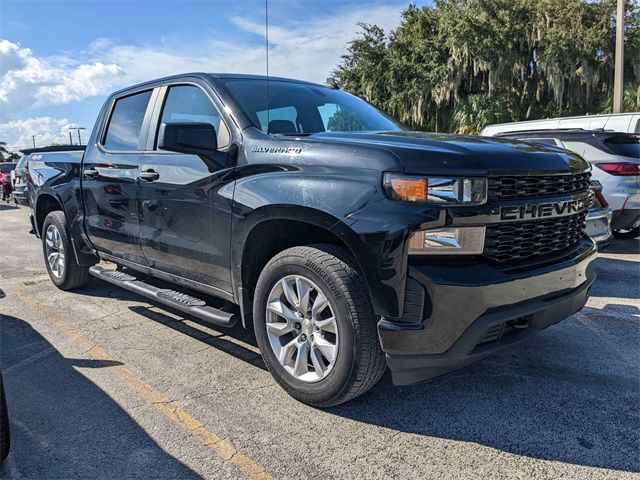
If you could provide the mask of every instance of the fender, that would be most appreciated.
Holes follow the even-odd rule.
[[[241,178],[236,181],[234,192],[231,249],[231,267],[235,296],[241,303],[242,265],[248,261],[244,256],[246,243],[253,229],[265,222],[276,220],[303,222],[326,230],[345,244],[355,258],[364,274],[367,287],[374,302],[374,310],[380,316],[399,316],[402,306],[406,273],[406,262],[405,247],[407,230],[380,230],[380,222],[375,225],[376,231],[357,231],[350,227],[351,217],[358,212],[386,199],[381,187],[380,171],[344,168],[337,173],[305,165],[286,171],[280,170]]]

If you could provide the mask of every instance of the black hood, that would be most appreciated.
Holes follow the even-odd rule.
[[[402,164],[406,173],[425,174],[445,173],[449,174],[484,175],[511,174],[528,175],[571,173],[589,170],[589,164],[576,154],[557,147],[542,145],[524,141],[500,139],[490,137],[470,136],[410,131],[363,133],[320,133],[304,138],[302,142],[358,145],[383,149],[395,155]]]

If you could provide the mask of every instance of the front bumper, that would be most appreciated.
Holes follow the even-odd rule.
[[[595,279],[595,271],[590,264],[595,257],[596,247],[591,240],[585,238],[570,258],[559,259],[537,267],[506,270],[483,263],[470,264],[427,264],[410,266],[403,318],[383,318],[378,325],[379,338],[395,385],[407,385],[439,376],[473,363],[566,318],[580,310],[586,302],[589,290]]]
[[[610,242],[612,234],[611,227],[612,210],[608,207],[603,209],[593,209],[589,210],[586,222],[586,232],[596,243],[599,250],[607,246]]]
[[[15,203],[21,205],[25,206],[29,206],[29,202],[28,191],[26,185],[16,185],[12,193],[13,198]]]

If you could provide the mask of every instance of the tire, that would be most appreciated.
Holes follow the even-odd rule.
[[[640,227],[635,227],[637,228],[629,229],[625,229],[613,230],[612,234],[613,232],[614,237],[622,239],[632,239],[637,237],[640,236]]]
[[[60,290],[72,290],[85,286],[91,281],[91,277],[88,266],[82,266],[77,263],[71,242],[66,217],[62,211],[53,211],[47,215],[43,224],[42,233],[42,239],[43,253],[46,267],[52,281]],[[62,252],[62,257],[58,257],[59,261],[53,264],[48,260],[49,253],[55,253],[55,251]],[[48,250],[51,245],[52,239],[55,244],[53,250]],[[49,234],[54,233],[53,239]]]
[[[7,407],[2,376],[0,371],[0,463],[5,460],[8,455],[10,448],[10,436],[8,412]]]
[[[377,332],[377,322],[362,275],[353,258],[343,249],[330,244],[288,248],[269,261],[261,273],[256,286],[253,309],[254,328],[258,345],[267,368],[284,390],[295,399],[315,407],[331,407],[348,401],[364,393],[377,384],[386,369],[385,357],[380,347]],[[277,338],[281,330],[275,326],[285,325],[282,331],[290,327],[290,322],[285,317],[267,310],[267,305],[290,304],[282,286],[291,281],[296,294],[301,290],[298,281],[307,282],[310,287],[308,314],[291,332]],[[298,346],[307,332],[309,359],[306,363],[307,372],[296,376],[301,349],[295,350],[286,364],[279,360],[275,350],[283,343],[278,356],[286,358],[286,351],[292,337]],[[333,351],[333,362],[324,353],[327,342],[336,344],[329,351]],[[313,313],[315,306],[326,303],[328,307],[318,307],[318,314]],[[319,329],[322,323],[327,330]]]

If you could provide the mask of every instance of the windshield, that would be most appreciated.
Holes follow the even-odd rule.
[[[15,169],[16,165],[15,163],[3,163],[5,164],[0,164],[0,173],[8,173]]]
[[[316,85],[276,80],[271,80],[268,85],[269,101],[267,107],[267,82],[263,79],[224,79],[224,83],[243,112],[255,126],[267,134],[308,134],[324,132],[393,131],[405,129],[400,124],[360,98],[339,90]]]

